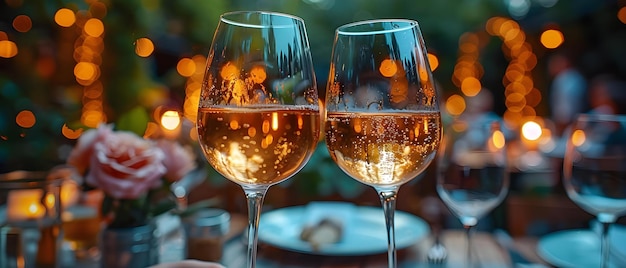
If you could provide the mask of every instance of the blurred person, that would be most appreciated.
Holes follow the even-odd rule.
[[[586,79],[579,70],[577,70],[573,64],[572,59],[565,53],[560,52],[553,55],[548,59],[548,71],[551,77],[553,77],[550,95],[550,106],[552,119],[555,125],[557,135],[561,136],[564,130],[575,118],[577,114],[584,112],[588,109],[587,96],[587,83]]]
[[[474,122],[487,119],[498,118],[499,116],[493,112],[493,95],[490,90],[486,88],[482,88],[475,96],[465,98],[466,104],[466,108],[464,112],[461,117],[465,120]]]
[[[493,92],[487,88],[482,88],[477,95],[470,97],[465,97],[466,105],[466,109],[460,117],[460,119],[467,122],[471,122],[471,126],[478,126],[483,125],[487,122],[494,120],[500,121],[501,125],[501,129],[507,140],[511,139],[514,135],[514,131],[509,128],[504,122],[502,117],[495,113],[493,108],[494,102]]]
[[[613,114],[626,114],[626,81],[617,78],[607,74],[594,77],[590,82],[589,93],[589,97],[592,113]]]

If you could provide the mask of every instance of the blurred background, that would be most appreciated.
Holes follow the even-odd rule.
[[[513,147],[512,159],[523,159],[515,164],[511,193],[502,208],[495,211],[490,226],[508,225],[514,234],[540,233],[556,228],[585,223],[591,218],[572,204],[563,194],[559,182],[559,164],[558,137],[574,113],[604,107],[623,110],[626,91],[622,80],[626,75],[626,0],[438,0],[434,1],[386,0],[212,0],[208,1],[112,0],[3,0],[0,4],[0,173],[19,169],[42,170],[64,163],[69,152],[82,132],[103,122],[134,128],[147,134],[161,130],[170,130],[174,138],[194,141],[195,130],[179,126],[195,120],[206,57],[220,14],[235,10],[264,10],[288,13],[304,18],[310,40],[320,96],[324,96],[334,31],[340,25],[359,20],[378,18],[405,18],[417,20],[425,38],[432,70],[439,84],[441,110],[450,117],[489,112],[502,117],[519,147]],[[318,199],[350,200],[363,204],[380,205],[374,191],[344,176],[330,159],[322,142],[306,168],[294,178],[270,189],[266,202],[267,206],[295,205]],[[433,171],[431,167],[423,177],[402,188],[397,208],[421,214],[427,196],[435,196]],[[235,192],[226,204],[230,210],[245,212],[245,202],[239,188],[207,168],[210,175],[203,188],[192,194],[196,200],[231,191]],[[549,220],[551,208],[565,215],[557,224]],[[524,217],[525,223],[505,212],[507,207],[518,211],[517,217]],[[520,226],[510,226],[517,221]],[[542,218],[538,223],[533,217]]]

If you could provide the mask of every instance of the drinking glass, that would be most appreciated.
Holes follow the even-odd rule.
[[[483,217],[503,201],[508,191],[509,185],[509,174],[507,170],[507,163],[505,138],[498,120],[477,121],[454,120],[446,131],[438,159],[438,171],[436,188],[440,197],[449,209],[460,221],[465,228],[467,246],[466,250],[468,267],[475,266],[472,257],[471,237],[472,229],[478,222]]]
[[[204,80],[199,103],[197,126],[200,146],[208,162],[223,176],[241,186],[244,190],[248,205],[249,226],[248,231],[248,267],[255,267],[259,218],[264,197],[269,187],[291,177],[303,167],[313,152],[319,139],[320,117],[317,89],[308,40],[303,20],[297,17],[279,13],[255,11],[238,11],[221,15],[208,56]]]
[[[573,124],[567,141],[564,162],[564,175],[563,180],[565,189],[570,199],[587,212],[595,215],[602,226],[601,237],[601,267],[608,267],[610,250],[609,245],[609,240],[607,235],[610,224],[616,221],[618,217],[626,214],[626,115],[590,114],[581,114]]]
[[[343,171],[356,180],[373,187],[379,195],[384,213],[388,238],[388,257],[389,267],[396,267],[396,257],[394,223],[397,191],[401,185],[415,178],[424,171],[434,158],[440,142],[441,120],[437,94],[428,60],[425,46],[417,21],[402,19],[387,19],[356,22],[341,26],[336,30],[327,87],[325,134],[327,147],[332,158]]]

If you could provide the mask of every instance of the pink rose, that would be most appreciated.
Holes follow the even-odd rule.
[[[101,141],[113,133],[111,125],[100,124],[97,129],[90,129],[84,132],[80,137],[76,145],[71,152],[67,160],[67,163],[75,167],[80,174],[84,174],[88,168],[90,163],[90,159],[93,154],[93,145],[97,142]]]
[[[188,173],[196,167],[195,158],[194,154],[189,149],[182,146],[177,142],[170,140],[166,140],[162,139],[157,142],[158,147],[162,149],[165,154],[165,158],[163,162],[167,170],[165,177],[169,182],[174,182],[179,180]]]
[[[95,140],[93,144],[93,152],[90,157],[90,161],[89,170],[86,179],[87,183],[100,188],[107,194],[118,199],[135,199],[146,193],[151,189],[161,186],[161,178],[167,170],[163,164],[163,160],[165,156],[162,150],[149,141],[142,138],[130,132],[116,131],[118,132],[109,131],[106,133],[100,133],[102,127],[98,127],[98,134],[102,134],[99,138],[85,137],[88,141]]]

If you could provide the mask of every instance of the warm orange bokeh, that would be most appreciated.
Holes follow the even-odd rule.
[[[136,54],[141,57],[148,57],[153,53],[155,48],[153,43],[150,39],[146,38],[140,38],[136,40],[135,49]]]
[[[541,35],[540,40],[543,46],[549,49],[553,49],[558,47],[564,42],[564,38],[563,34],[559,31],[554,29],[544,31]]]
[[[184,77],[189,77],[193,75],[196,71],[196,64],[192,59],[188,58],[181,58],[177,64],[176,69],[179,74]]]
[[[1,40],[0,43],[0,57],[6,58],[10,58],[16,56],[18,52],[18,48],[16,44],[12,41],[8,40]]]
[[[27,128],[31,128],[36,122],[36,118],[33,112],[28,110],[24,110],[20,112],[19,112],[17,116],[16,117],[16,122],[20,127]]]
[[[60,8],[55,14],[54,19],[56,23],[60,26],[65,27],[69,27],[73,25],[76,21],[76,17],[73,11],[69,9],[65,8]]]
[[[19,15],[14,18],[13,23],[13,27],[16,31],[24,33],[24,32],[28,32],[32,27],[32,22],[31,18],[25,15]]]
[[[89,36],[96,37],[100,37],[104,32],[104,25],[102,21],[98,19],[94,18],[88,19],[84,26],[84,32]]]

